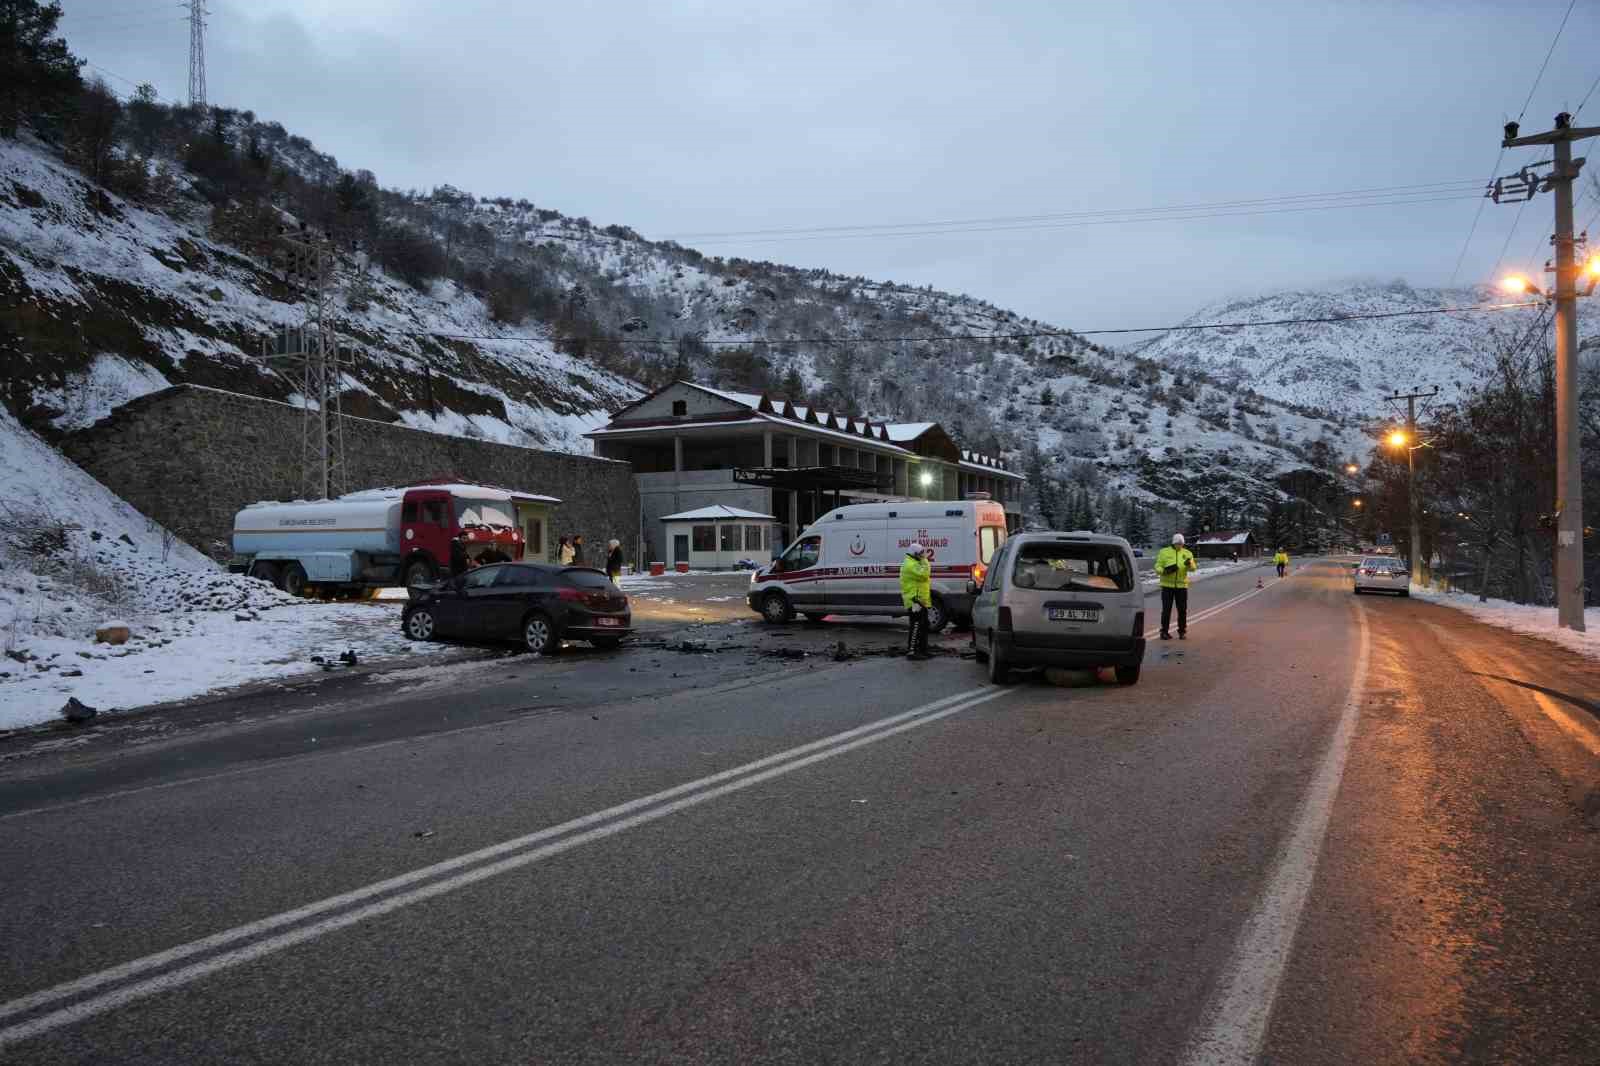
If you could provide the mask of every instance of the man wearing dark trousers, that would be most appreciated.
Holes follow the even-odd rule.
[[[915,661],[928,660],[928,610],[931,606],[931,566],[926,557],[926,550],[921,543],[912,543],[908,549],[899,574],[903,605],[909,614],[908,658]]]
[[[1158,554],[1155,565],[1160,584],[1161,608],[1160,640],[1171,640],[1170,622],[1173,606],[1177,606],[1179,639],[1186,639],[1187,621],[1187,601],[1189,573],[1198,568],[1195,558],[1185,545],[1185,539],[1181,532],[1173,535],[1171,545],[1162,549]]]

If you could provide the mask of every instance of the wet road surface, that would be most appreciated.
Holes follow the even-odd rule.
[[[1140,684],[1127,688],[1070,675],[993,687],[953,633],[927,664],[890,658],[904,628],[876,620],[770,629],[743,621],[697,628],[690,644],[538,659],[516,656],[368,677],[128,719],[99,735],[1,747],[0,1061],[77,1062],[1593,1062],[1600,980],[1589,961],[1600,934],[1596,801],[1595,667],[1539,642],[1494,631],[1432,604],[1353,596],[1334,564],[1310,564],[1280,583],[1261,569],[1196,585],[1190,641],[1151,644]]]

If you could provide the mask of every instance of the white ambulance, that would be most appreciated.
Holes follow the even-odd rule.
[[[970,500],[858,504],[833,509],[806,528],[777,560],[752,574],[747,603],[769,623],[789,623],[797,613],[814,622],[826,615],[904,615],[899,584],[900,569],[910,544],[921,543],[931,548],[933,606],[929,613],[930,631],[937,632],[952,621],[970,622],[973,598],[967,587],[969,580],[981,585],[988,563],[1008,534],[1003,506],[987,499]]]

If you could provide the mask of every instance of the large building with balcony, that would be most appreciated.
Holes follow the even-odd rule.
[[[588,433],[598,456],[632,463],[641,497],[639,542],[643,560],[668,561],[673,549],[661,519],[716,505],[773,518],[765,533],[754,537],[747,529],[740,539],[748,558],[764,561],[792,540],[805,525],[834,507],[847,503],[931,499],[959,499],[981,492],[1004,506],[1012,529],[1020,526],[1023,478],[997,458],[966,451],[936,423],[880,423],[850,418],[768,396],[731,392],[680,380],[617,412],[605,427]]]

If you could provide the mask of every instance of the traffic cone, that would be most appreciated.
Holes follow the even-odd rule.
[[[1257,585],[1257,589],[1261,589],[1264,588],[1262,578],[1258,575]]]

